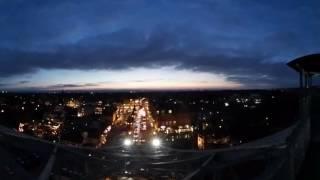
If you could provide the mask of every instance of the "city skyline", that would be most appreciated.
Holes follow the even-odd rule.
[[[308,54],[320,52],[318,44],[320,37],[317,33],[320,29],[318,19],[320,10],[319,2],[311,0],[302,2],[298,0],[272,1],[215,1],[204,0],[200,1],[166,1],[104,1],[100,0],[75,2],[70,0],[64,1],[45,2],[38,0],[30,1],[15,0],[0,2],[0,88],[6,90],[77,90],[156,89],[239,89],[297,87],[297,77],[293,71],[286,67],[286,63],[294,58]]]

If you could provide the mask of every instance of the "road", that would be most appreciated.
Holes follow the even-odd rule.
[[[131,99],[123,104],[119,104],[115,113],[113,121],[113,128],[118,129],[121,127],[127,127],[126,132],[124,132],[124,136],[131,139],[134,144],[142,144],[148,141],[152,136],[156,135],[155,122],[151,115],[149,104],[149,101],[145,98],[141,98],[137,99]]]

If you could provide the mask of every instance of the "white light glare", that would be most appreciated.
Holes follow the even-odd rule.
[[[161,144],[161,142],[159,138],[154,138],[152,141],[152,146],[157,147],[159,147]]]
[[[123,145],[124,144],[126,146],[131,146],[132,144],[132,140],[128,138],[124,139]]]

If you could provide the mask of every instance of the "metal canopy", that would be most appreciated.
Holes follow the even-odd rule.
[[[288,63],[287,65],[300,73],[300,87],[303,88],[308,88],[312,86],[312,76],[320,74],[320,54],[310,54],[312,55],[308,55],[301,57],[300,57]]]
[[[288,63],[287,65],[292,68],[299,72],[303,72],[311,74],[320,74],[320,54],[310,54],[312,55],[308,55],[301,57],[300,57]]]

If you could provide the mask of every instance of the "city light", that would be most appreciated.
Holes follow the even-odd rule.
[[[23,130],[24,124],[23,123],[19,123],[18,131],[20,132],[24,132],[24,128]]]
[[[155,148],[160,147],[161,143],[161,140],[159,138],[156,138],[152,139],[152,146],[157,147]]]
[[[128,138],[124,139],[124,143],[123,141],[124,146],[128,147],[132,145],[132,140]]]

